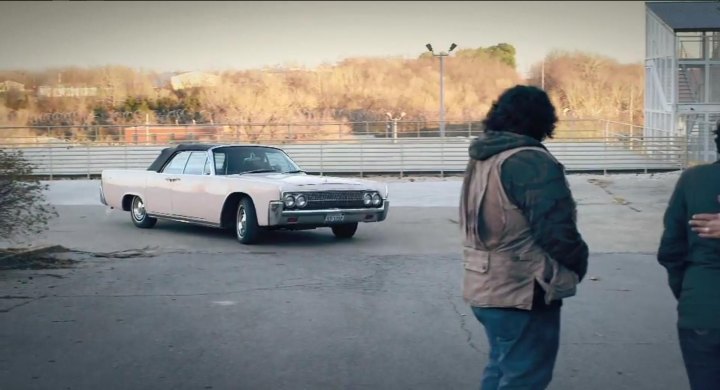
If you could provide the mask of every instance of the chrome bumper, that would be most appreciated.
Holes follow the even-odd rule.
[[[106,200],[102,186],[102,184],[99,189],[100,201],[103,205],[108,206],[108,204]]]
[[[268,213],[268,226],[315,226],[320,227],[346,223],[365,222],[379,222],[386,219],[389,209],[389,203],[386,199],[380,208],[346,209],[297,210],[284,210],[282,201],[276,201],[270,202]],[[341,219],[329,220],[326,218],[341,215]]]

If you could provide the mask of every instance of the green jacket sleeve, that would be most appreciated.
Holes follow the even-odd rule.
[[[527,150],[516,153],[504,162],[501,172],[501,180],[506,193],[511,201],[520,208],[530,223],[535,242],[554,259],[577,274],[582,281],[587,271],[589,252],[588,247],[578,230],[576,224],[576,206],[567,182],[562,166],[540,151]]]
[[[675,297],[679,298],[682,287],[682,283],[686,264],[685,260],[688,253],[688,221],[686,200],[684,192],[684,187],[687,180],[685,175],[682,174],[676,185],[663,218],[664,230],[662,235],[657,257],[658,262],[667,270],[669,285]]]

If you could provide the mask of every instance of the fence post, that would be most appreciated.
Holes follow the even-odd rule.
[[[49,145],[49,152],[50,172],[50,180],[53,180],[54,163],[53,158],[53,145],[51,142]]]
[[[440,144],[441,152],[440,166],[441,172],[441,178],[444,178],[444,170],[445,164],[444,153],[445,143],[446,138],[443,137],[441,140]]]
[[[287,138],[288,142],[292,140],[292,136],[291,125],[289,122],[287,125]]]
[[[472,122],[468,122],[468,138],[471,138],[472,136]]]
[[[87,158],[87,179],[90,179],[91,175],[90,168],[91,163],[90,154],[90,146],[89,142],[86,146]]]
[[[324,145],[321,140],[320,144],[320,176],[323,176],[324,170],[324,165],[323,146]]]
[[[400,143],[400,178],[403,178],[404,176],[404,143]]]
[[[369,126],[369,122],[367,121],[365,121],[365,135],[369,135],[370,133]]]
[[[609,122],[607,119],[605,122],[603,150],[603,175],[607,175],[607,162],[608,158],[607,153],[608,153],[609,131]]]
[[[364,177],[364,147],[365,143],[364,142],[360,142],[360,176],[361,178]]]

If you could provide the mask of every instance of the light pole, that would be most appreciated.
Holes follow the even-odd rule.
[[[444,95],[444,57],[448,56],[450,52],[458,46],[454,43],[452,43],[448,51],[449,52],[441,52],[436,54],[433,50],[432,46],[429,42],[426,47],[431,53],[434,57],[440,57],[440,136],[445,138],[445,118]]]

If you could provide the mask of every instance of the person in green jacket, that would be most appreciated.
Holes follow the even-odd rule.
[[[690,224],[692,226],[692,230],[697,233],[702,238],[709,238],[720,239],[720,213],[714,214],[700,213],[702,214],[693,215]],[[720,194],[718,197],[718,202],[720,202]]]
[[[720,193],[720,160],[713,163],[693,167],[683,172],[677,182],[664,216],[664,230],[656,259],[667,271],[670,288],[678,303],[678,336],[684,363],[692,390],[716,390],[720,388],[720,240],[714,240],[716,217],[720,212],[718,197]],[[720,121],[715,132],[715,143],[720,154]]]

